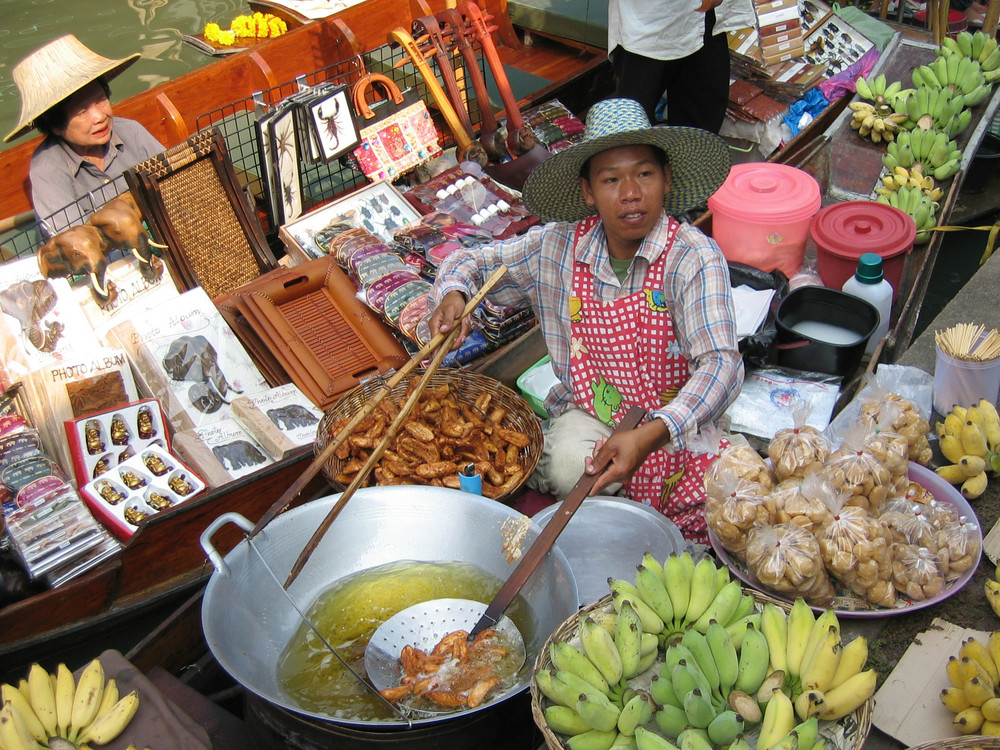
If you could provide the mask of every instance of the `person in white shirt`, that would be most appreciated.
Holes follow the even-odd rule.
[[[718,133],[724,120],[730,81],[729,51],[726,32],[755,25],[755,16],[751,0],[609,0],[608,47],[617,80],[616,96],[631,98],[641,103],[653,123],[659,100],[666,94],[666,124],[674,126],[692,126]]]

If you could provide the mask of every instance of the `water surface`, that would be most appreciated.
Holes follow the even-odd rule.
[[[110,58],[120,58],[139,51],[143,57],[112,82],[112,101],[117,101],[207,64],[215,59],[198,51],[182,41],[181,34],[198,34],[210,20],[226,28],[235,15],[250,12],[246,0],[0,0],[0,139],[16,126],[20,111],[20,98],[12,79],[12,68],[36,48],[65,34],[72,33],[95,52]],[[8,144],[0,143],[0,149],[8,148],[31,138],[24,136]]]

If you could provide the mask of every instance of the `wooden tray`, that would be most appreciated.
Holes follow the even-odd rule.
[[[295,275],[258,286],[244,298],[246,307],[258,323],[264,322],[266,329],[257,331],[275,346],[275,353],[304,379],[307,375],[313,379],[322,397],[315,403],[327,409],[337,396],[358,385],[365,376],[402,366],[408,359],[406,352],[387,327],[356,297],[353,283],[331,258],[321,258],[295,267]]]

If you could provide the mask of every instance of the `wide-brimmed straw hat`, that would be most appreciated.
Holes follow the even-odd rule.
[[[71,34],[59,38],[34,51],[13,68],[13,79],[19,91],[21,100],[21,112],[19,122],[13,131],[3,139],[7,142],[28,132],[34,127],[34,120],[48,110],[98,78],[103,77],[107,83],[134,63],[142,55],[135,53],[124,59],[109,59],[95,53]]]
[[[660,149],[665,153],[671,168],[672,185],[664,201],[665,211],[674,216],[702,205],[723,184],[731,167],[731,157],[726,143],[714,134],[698,128],[672,126],[652,127],[641,104],[631,99],[613,98],[594,103],[587,116],[585,132],[582,140],[540,163],[531,173],[523,188],[523,199],[529,211],[545,221],[578,221],[595,212],[584,200],[579,180],[581,166],[595,154],[615,147],[646,144]]]

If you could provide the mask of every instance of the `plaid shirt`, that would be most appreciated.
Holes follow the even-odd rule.
[[[603,225],[600,221],[574,248],[574,222],[555,222],[533,228],[525,234],[497,244],[458,250],[449,255],[439,269],[429,303],[433,310],[447,292],[460,291],[468,298],[499,264],[507,265],[508,272],[493,289],[489,297],[501,305],[522,305],[528,301],[535,310],[559,384],[552,389],[546,402],[552,415],[560,414],[573,403],[570,373],[570,336],[569,303],[575,258],[589,265],[595,276],[595,295],[605,302],[640,291],[648,268],[664,250],[669,224],[665,214],[643,241],[623,283],[619,282],[610,265]],[[700,426],[718,420],[739,393],[743,377],[743,366],[737,343],[735,317],[727,265],[716,243],[689,224],[680,225],[667,260],[663,288],[682,355],[690,362],[691,379],[667,406],[651,414],[667,423],[673,445],[681,449]]]

